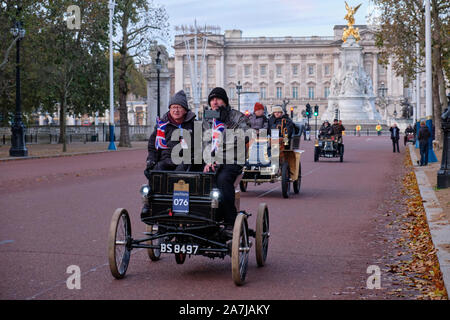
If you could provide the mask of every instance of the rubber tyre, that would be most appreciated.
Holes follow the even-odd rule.
[[[236,286],[240,286],[244,284],[247,272],[248,264],[248,259],[250,247],[248,228],[247,219],[244,214],[238,214],[235,221],[233,230],[232,247],[231,254],[232,274],[232,278]]]
[[[290,179],[289,166],[288,162],[284,162],[282,165],[282,179],[281,183],[282,187],[282,192],[283,198],[289,198],[290,186]]]
[[[239,185],[241,193],[242,192],[246,192],[247,190],[248,182],[246,182],[240,181]]]
[[[314,162],[318,162],[319,160],[319,151],[318,147],[315,147],[314,152]]]
[[[183,264],[185,262],[186,258],[186,254],[184,253],[176,253],[175,255],[175,259],[177,264]]]
[[[108,244],[108,257],[111,274],[117,279],[121,279],[125,276],[128,266],[130,260],[131,248],[126,245],[131,242],[131,225],[129,216],[127,211],[122,208],[118,208],[114,213],[110,224]]]
[[[255,247],[257,265],[260,267],[264,266],[266,261],[267,257],[269,242],[270,233],[269,230],[269,214],[267,206],[264,202],[259,205],[256,224]]]
[[[298,194],[300,192],[301,184],[301,178],[302,180],[301,173],[301,163],[299,163],[299,167],[298,178],[297,180],[293,182],[293,189],[295,194]]]
[[[150,247],[147,251],[149,257],[153,262],[160,260],[161,253],[159,249],[151,249]],[[159,239],[148,241],[148,244],[153,245],[159,245],[161,241],[161,238],[157,238]],[[154,233],[152,225],[146,225],[146,232],[149,233]]]
[[[344,145],[342,145],[344,144],[340,145],[340,154],[341,152],[340,157],[340,162],[343,162],[344,152]]]

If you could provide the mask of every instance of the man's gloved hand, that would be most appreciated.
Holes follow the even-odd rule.
[[[144,175],[148,178],[146,179],[150,179],[150,171],[155,167],[156,163],[153,161],[147,161],[147,166],[145,170],[144,171]]]

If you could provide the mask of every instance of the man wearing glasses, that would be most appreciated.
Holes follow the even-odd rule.
[[[151,170],[170,170],[183,171],[187,170],[188,165],[182,163],[177,165],[172,162],[171,155],[172,149],[181,142],[182,149],[190,148],[183,139],[183,135],[191,135],[194,128],[194,124],[195,114],[189,110],[189,108],[185,92],[181,89],[169,100],[169,111],[163,115],[160,119],[157,119],[157,123],[154,130],[149,139],[148,146],[147,166],[144,172],[148,179]],[[172,134],[176,129],[180,129],[180,139],[177,141],[171,141]]]

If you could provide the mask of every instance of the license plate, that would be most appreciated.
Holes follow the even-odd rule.
[[[173,194],[173,212],[182,213],[188,213],[189,211],[189,192],[183,191],[174,191]]]
[[[261,174],[265,175],[269,175],[273,173],[273,169],[270,167],[263,167],[265,168],[261,168]]]
[[[193,255],[197,254],[199,247],[198,245],[187,244],[173,243],[161,243],[160,252],[163,253],[174,253],[193,254]]]

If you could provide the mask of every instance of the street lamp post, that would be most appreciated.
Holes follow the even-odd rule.
[[[113,44],[112,40],[113,34],[113,17],[114,13],[115,1],[113,0],[109,0],[108,9],[109,7],[109,45],[110,49],[109,64],[109,72],[110,80],[109,78],[110,89],[109,87],[110,93],[110,107],[109,116],[110,120],[109,131],[109,138],[110,142],[107,150],[117,150],[114,140],[115,140],[114,125],[115,127],[114,120],[114,93],[113,70]]]
[[[25,145],[25,127],[22,120],[21,99],[21,94],[20,87],[21,89],[20,78],[20,45],[21,39],[23,39],[25,35],[25,30],[22,26],[22,21],[17,21],[11,29],[11,32],[16,39],[17,37],[16,48],[16,108],[15,113],[14,122],[11,129],[12,130],[11,147],[9,152],[11,157],[24,157],[28,156],[28,151]],[[21,7],[17,9],[20,11]]]
[[[156,68],[157,72],[157,115],[159,119],[160,117],[160,76],[161,68],[162,68],[160,56],[161,52],[159,50],[157,53],[157,57],[155,63]]]
[[[241,86],[240,82],[239,80],[237,86],[236,84],[236,89],[238,97],[238,111],[242,111],[240,109],[240,96],[242,89],[242,84]]]
[[[426,89],[426,124],[431,132],[433,132],[433,123],[432,119],[433,115],[432,92],[432,48],[431,23],[430,0],[425,0],[425,49]],[[437,158],[433,150],[432,137],[428,138],[428,163],[437,162]]]

